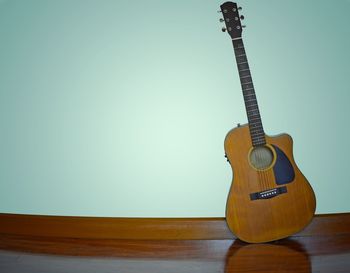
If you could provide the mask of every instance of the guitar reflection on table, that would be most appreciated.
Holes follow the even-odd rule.
[[[302,244],[291,239],[283,240],[283,244],[279,243],[279,241],[270,243],[260,244],[248,244],[236,239],[230,247],[227,252],[225,266],[225,273],[253,272],[303,272],[308,273],[312,272],[311,268],[311,264],[308,253]]]

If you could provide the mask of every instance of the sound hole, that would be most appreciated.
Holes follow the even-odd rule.
[[[265,146],[257,146],[259,147],[254,147],[250,154],[250,158],[249,158],[251,165],[255,168],[259,170],[263,170],[269,168],[272,164],[274,160],[274,154],[270,148],[271,147]]]

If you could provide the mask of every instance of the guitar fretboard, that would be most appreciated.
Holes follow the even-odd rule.
[[[244,98],[245,104],[248,120],[250,133],[253,146],[257,146],[266,144],[265,134],[263,128],[260,114],[257,101],[255,92],[249,67],[244,46],[242,39],[232,39],[239,75],[241,84]]]

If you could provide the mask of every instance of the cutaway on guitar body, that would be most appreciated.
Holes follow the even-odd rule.
[[[245,242],[259,243],[271,241],[287,237],[303,229],[311,220],[314,214],[316,206],[315,196],[311,186],[295,164],[292,151],[292,139],[287,133],[274,137],[265,135],[266,141],[265,147],[271,148],[271,155],[267,155],[269,163],[263,168],[258,168],[252,164],[251,153],[253,147],[251,141],[249,127],[245,125],[231,130],[225,138],[225,151],[234,173],[231,188],[228,197],[226,208],[226,219],[229,227],[236,236]],[[267,162],[264,156],[256,156],[254,164],[261,166]]]

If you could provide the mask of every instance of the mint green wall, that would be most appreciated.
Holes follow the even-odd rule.
[[[227,34],[222,34],[217,11],[222,1],[154,1],[76,1],[0,0],[0,212],[40,214],[142,217],[207,217],[224,215],[226,199],[231,180],[231,171],[224,158],[223,141],[226,134],[237,122],[246,123],[246,117],[230,39]],[[271,135],[287,132],[293,135],[296,161],[313,186],[317,195],[317,213],[343,212],[350,211],[349,145],[350,131],[347,120],[350,115],[349,101],[350,41],[350,1],[269,1],[249,0],[242,3],[247,26],[244,38],[261,110],[265,131]]]

